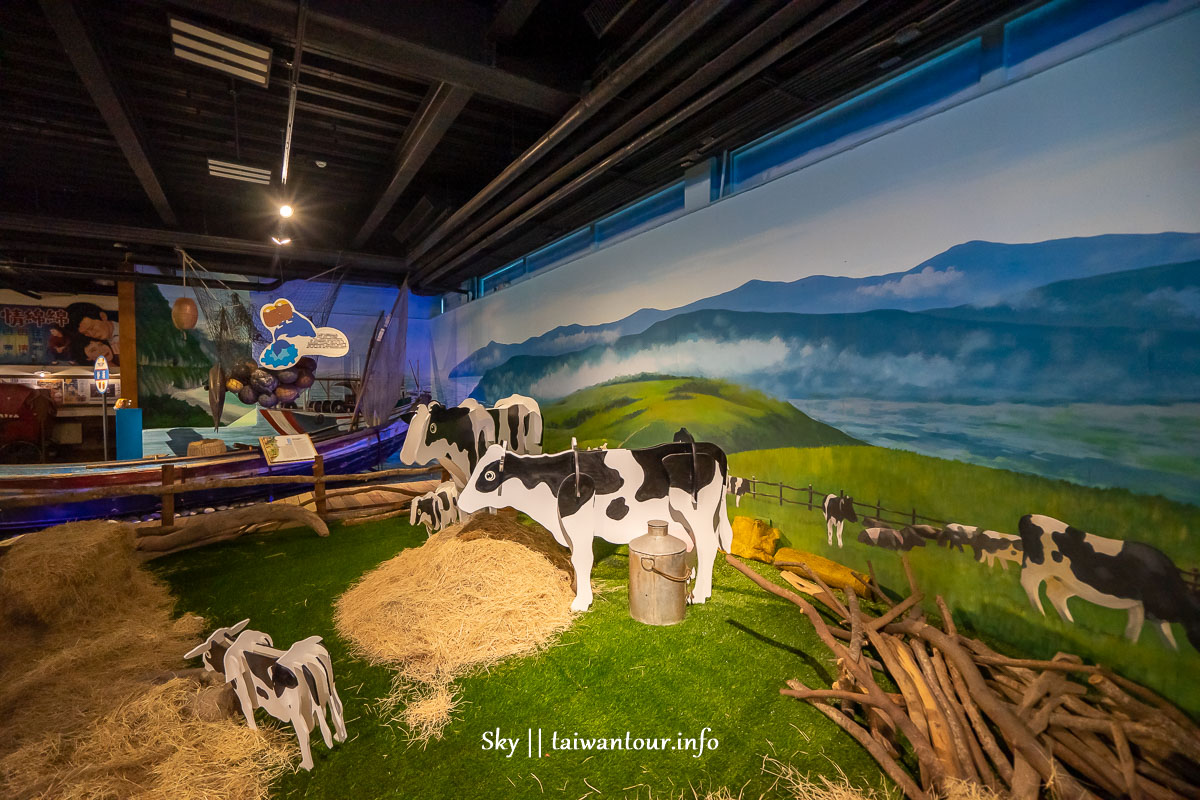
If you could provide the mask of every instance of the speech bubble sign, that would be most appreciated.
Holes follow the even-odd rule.
[[[338,357],[346,355],[349,350],[349,338],[341,331],[332,327],[316,327],[309,318],[298,311],[287,298],[280,298],[261,307],[259,312],[262,323],[272,333],[272,340],[258,357],[259,365],[269,369],[283,369],[294,365],[304,356],[323,356]]]

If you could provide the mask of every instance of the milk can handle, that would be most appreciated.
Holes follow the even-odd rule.
[[[640,559],[640,564],[643,570],[652,572],[670,580],[676,582],[685,583],[690,579],[690,575],[686,575],[682,577],[668,574],[657,568],[653,558],[643,556]]]

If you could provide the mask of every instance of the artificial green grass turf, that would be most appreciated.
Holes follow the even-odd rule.
[[[464,701],[442,740],[408,748],[402,730],[384,725],[372,704],[388,692],[392,671],[353,658],[332,624],[333,603],[359,576],[405,548],[420,545],[425,536],[402,522],[389,521],[348,528],[334,526],[328,540],[298,528],[162,558],[151,565],[179,597],[177,612],[199,612],[213,628],[249,617],[253,628],[267,632],[281,648],[308,635],[321,634],[332,657],[350,739],[329,751],[313,736],[314,772],[285,775],[273,792],[279,798],[477,798],[582,797],[595,787],[599,797],[679,797],[686,788],[746,787],[745,797],[780,796],[761,769],[763,755],[771,755],[806,772],[831,774],[835,763],[857,786],[885,785],[875,763],[854,741],[808,705],[777,694],[787,678],[798,678],[812,687],[827,687],[835,674],[828,652],[797,608],[768,594],[718,559],[711,601],[689,608],[683,624],[657,629],[630,620],[627,609],[628,564],[624,549],[607,551],[592,573],[602,586],[592,607],[546,652],[509,661],[460,682]],[[551,751],[551,732],[588,737],[697,737],[705,726],[720,745],[694,759],[693,752]],[[499,727],[502,736],[523,738],[514,756],[483,750],[483,734]],[[526,730],[543,730],[543,758],[526,756]],[[755,564],[767,576],[775,570]]]

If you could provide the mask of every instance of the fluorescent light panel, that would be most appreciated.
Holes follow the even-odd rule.
[[[233,75],[265,88],[268,84],[272,53],[271,49],[200,25],[171,16],[170,20],[171,38],[174,54],[185,60]]]
[[[256,168],[241,164],[208,158],[209,174],[212,176],[260,184],[270,184],[271,170]]]

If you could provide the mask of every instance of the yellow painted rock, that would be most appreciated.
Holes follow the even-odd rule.
[[[831,587],[853,591],[860,596],[867,596],[869,576],[851,569],[841,564],[813,553],[785,547],[780,549],[775,553],[774,562],[779,568],[795,574],[803,578],[809,578],[808,573],[800,566],[781,566],[782,563],[807,564],[818,577]],[[735,524],[735,552],[737,539]]]
[[[743,516],[736,516],[733,522],[733,538],[732,551],[733,555],[743,558],[755,560],[770,564],[773,560],[780,536],[779,530],[770,526],[765,520]]]

